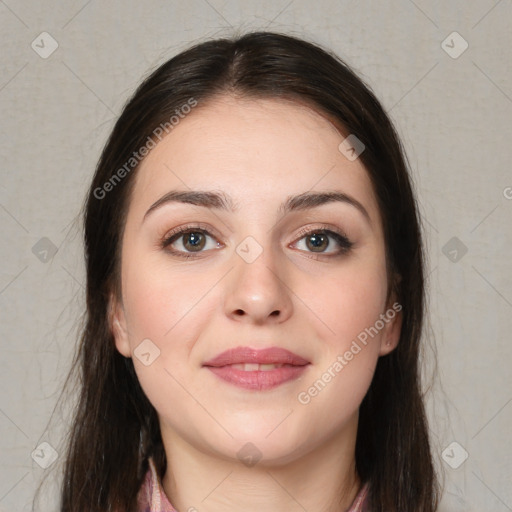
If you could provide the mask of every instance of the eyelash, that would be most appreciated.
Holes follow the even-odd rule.
[[[343,232],[323,227],[311,229],[303,228],[298,234],[295,243],[303,239],[308,235],[321,234],[327,235],[335,239],[341,248],[337,253],[333,254],[311,252],[310,259],[331,258],[347,254],[354,245]],[[198,224],[196,225],[188,225],[179,227],[164,237],[161,243],[162,249],[165,249],[173,255],[186,259],[197,258],[202,251],[195,253],[184,253],[180,251],[172,250],[168,249],[168,246],[185,234],[190,233],[201,233],[211,237],[215,238],[210,232],[208,227],[204,225]]]

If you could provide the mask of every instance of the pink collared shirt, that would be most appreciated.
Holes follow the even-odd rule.
[[[155,465],[151,457],[149,460],[149,468],[147,472],[143,483],[138,494],[138,512],[177,512],[177,510],[172,506],[163,489],[157,473]],[[367,512],[366,503],[367,503],[368,485],[363,485],[351,506],[346,512]]]

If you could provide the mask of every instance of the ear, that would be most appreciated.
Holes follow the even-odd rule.
[[[128,337],[128,333],[125,314],[123,306],[117,298],[111,292],[109,303],[109,310],[108,315],[110,328],[114,338],[116,347],[119,352],[127,358],[132,356]]]
[[[389,303],[389,305],[384,314],[385,327],[384,327],[381,338],[381,342],[379,355],[383,356],[392,352],[398,345],[400,337],[403,317],[403,308],[401,304],[395,300],[395,296],[394,293],[392,299]]]

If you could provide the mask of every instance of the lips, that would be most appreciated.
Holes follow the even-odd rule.
[[[239,347],[224,352],[202,365],[222,380],[235,386],[255,391],[268,390],[295,379],[302,375],[311,362],[287,350],[276,347],[258,350],[247,347]]]
[[[265,349],[256,350],[249,347],[239,347],[223,352],[212,359],[204,363],[203,366],[218,367],[233,365],[284,365],[303,366],[309,364],[309,361],[294,353],[278,347],[273,347]]]

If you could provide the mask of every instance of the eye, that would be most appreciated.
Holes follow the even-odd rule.
[[[294,242],[297,246],[303,239],[305,242],[306,251],[330,257],[348,253],[354,244],[348,238],[344,233],[330,229],[321,228],[319,229],[303,229],[299,234],[298,242]],[[334,250],[327,252],[327,249],[332,247]],[[333,243],[329,240],[334,240],[334,243]]]
[[[208,228],[203,225],[188,225],[177,228],[165,236],[161,243],[162,248],[174,255],[187,259],[197,257],[206,250],[219,248],[222,244],[211,234]],[[335,257],[348,253],[354,244],[348,238],[345,234],[336,230],[324,228],[319,228],[315,229],[304,229],[299,233],[299,237],[294,245],[299,245],[304,239],[306,248],[301,250],[312,253],[316,253],[319,256],[308,256],[314,259],[321,257]],[[208,239],[212,240],[208,248]],[[327,252],[330,248],[335,249]]]
[[[166,235],[162,243],[162,248],[179,257],[188,258],[194,257],[193,253],[200,253],[204,250],[212,249],[220,247],[220,242],[210,243],[210,247],[206,247],[208,238],[214,239],[213,235],[205,228],[197,225],[193,226],[183,226]]]

